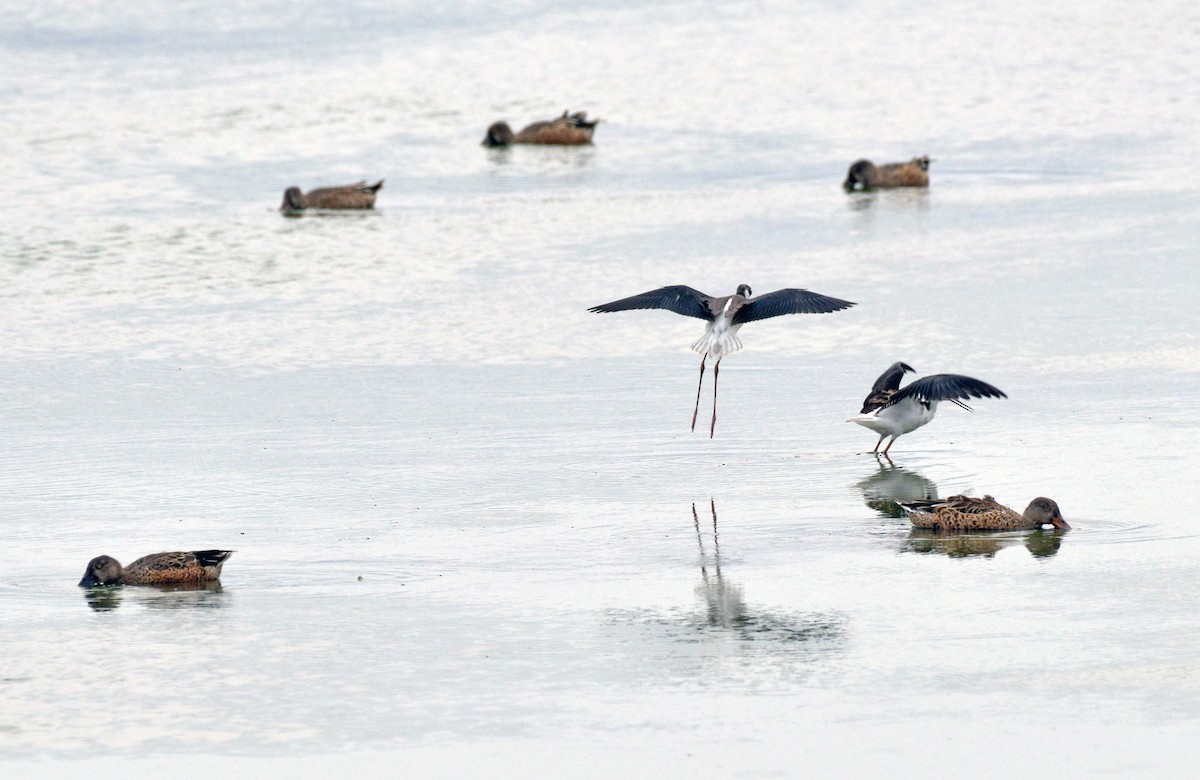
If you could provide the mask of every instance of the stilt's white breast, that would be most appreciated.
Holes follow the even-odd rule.
[[[914,399],[906,398],[898,403],[875,412],[857,415],[848,419],[882,435],[897,436],[911,432],[931,421],[936,413],[937,402],[932,402],[928,408]]]
[[[936,413],[937,402],[933,402],[927,407],[923,404],[910,397],[883,410],[881,416],[886,415],[895,429],[893,435],[899,435],[911,432],[931,421]]]

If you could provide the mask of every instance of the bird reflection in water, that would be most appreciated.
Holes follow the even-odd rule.
[[[928,212],[930,208],[930,194],[928,188],[902,188],[884,191],[876,190],[858,191],[849,195],[847,199],[848,208],[853,212],[859,213],[869,219],[876,213],[893,213]]]
[[[903,551],[930,554],[941,554],[954,558],[974,557],[974,556],[991,558],[1002,549],[1022,545],[1035,557],[1052,557],[1059,551],[1065,533],[1062,529],[1045,530],[1041,529],[1025,532],[984,533],[978,532],[949,533],[913,528],[904,543]]]
[[[520,167],[541,172],[553,172],[560,171],[568,173],[587,168],[593,161],[594,147],[564,146],[542,146],[538,145],[515,149],[511,146],[488,147],[487,152],[489,163],[501,170],[514,162],[514,155],[519,155]]]
[[[939,497],[937,485],[933,481],[914,471],[896,466],[888,459],[878,458],[879,470],[859,482],[857,486],[862,492],[867,506],[888,518],[904,518],[906,513],[898,502],[919,499],[935,499]]]
[[[696,504],[692,504],[693,519],[699,551],[701,581],[695,588],[695,592],[704,601],[704,617],[702,629],[716,629],[733,632],[738,639],[747,641],[764,640],[788,642],[805,642],[838,639],[843,635],[842,617],[836,615],[772,613],[748,608],[745,602],[743,588],[725,577],[722,571],[720,546],[715,501],[710,501],[712,521],[711,542],[711,553],[706,549]]]
[[[229,594],[224,592],[218,580],[201,583],[127,586],[119,585],[98,586],[84,589],[84,598],[90,608],[98,612],[113,611],[126,601],[152,609],[204,609],[225,607],[229,601]]]
[[[711,558],[706,553],[696,505],[692,503],[692,510],[699,551],[700,570],[702,581],[695,588],[696,593],[703,598],[706,605],[706,617],[708,625],[731,628],[744,623],[746,619],[746,610],[741,586],[725,580],[722,573],[715,501],[710,501],[712,516],[712,541],[713,553]],[[710,577],[709,568],[710,562],[714,573]]]

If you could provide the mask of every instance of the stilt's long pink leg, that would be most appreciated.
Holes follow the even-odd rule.
[[[702,384],[703,376],[705,368],[705,363],[707,355],[703,355],[700,370],[700,376],[699,380],[696,400],[691,429],[693,433],[698,415],[698,405]]]
[[[887,434],[881,434],[881,435],[876,444],[873,450],[873,454],[878,454],[879,450],[879,446],[883,443],[884,438],[886,438]]]
[[[720,359],[719,357],[714,366],[714,396],[712,420],[710,430],[710,438],[713,437],[715,430],[715,425],[717,413],[717,409],[716,405],[717,401],[717,383],[719,371],[719,365]]]
[[[892,438],[882,452],[883,456],[887,456],[891,446],[893,445],[897,437],[893,436]]]

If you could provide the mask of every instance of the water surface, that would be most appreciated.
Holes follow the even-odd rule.
[[[875,3],[614,4],[579,10],[569,3],[326,5],[292,1],[227,9],[210,4],[50,3],[9,8],[0,40],[10,202],[0,214],[0,527],[6,546],[0,584],[0,765],[45,777],[114,770],[141,777],[176,769],[181,756],[229,776],[411,773],[419,775],[716,776],[1038,774],[1188,776],[1199,757],[1191,736],[1200,724],[1200,625],[1191,596],[1200,575],[1200,520],[1195,519],[1200,187],[1186,170],[1195,157],[1200,16],[1194,4],[1016,3],[1001,9]],[[655,311],[593,316],[586,307],[669,283],[725,294],[744,281],[759,293],[793,285],[860,302],[848,312],[755,322],[740,333],[747,348],[723,362],[717,437],[689,433],[701,322]],[[927,373],[962,372],[999,385],[1010,399],[951,409],[893,447],[894,464],[867,455],[876,436],[848,423],[877,374],[896,359]],[[945,538],[911,532],[895,499],[986,492],[1021,509],[1036,494],[1056,498],[1075,530]],[[236,549],[218,590],[86,592],[75,586],[89,557],[214,547]],[[570,108],[605,117],[594,148],[485,150],[477,145],[490,121],[529,122]],[[375,213],[283,219],[274,211],[285,187],[329,184],[386,177]],[[846,196],[838,185],[853,158],[892,160],[934,156],[930,190]]]

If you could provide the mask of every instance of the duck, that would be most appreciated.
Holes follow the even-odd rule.
[[[1018,513],[1012,509],[999,503],[989,494],[981,498],[958,495],[945,499],[922,499],[898,502],[909,512],[909,518],[914,528],[948,531],[1006,531],[1036,529],[1048,524],[1060,530],[1070,530],[1071,526],[1064,519],[1056,502],[1048,497],[1037,497],[1031,501],[1023,513]]]
[[[514,134],[510,126],[502,121],[494,123],[489,127],[481,145],[488,147],[504,147],[514,144],[566,145],[591,145],[595,128],[603,119],[587,120],[587,113],[583,111],[572,113],[565,110],[561,116],[553,119],[533,122]]]
[[[381,179],[373,185],[368,185],[366,180],[361,180],[352,184],[318,188],[305,193],[298,187],[289,187],[285,192],[280,211],[287,213],[294,213],[308,209],[351,210],[373,209],[378,191],[382,188],[385,180]]]
[[[226,550],[204,550],[200,551],[154,553],[140,558],[125,567],[109,555],[103,555],[92,559],[79,583],[79,587],[91,587],[105,585],[155,585],[201,583],[219,580],[224,561],[234,552]]]
[[[850,166],[847,177],[842,186],[848,191],[903,187],[927,187],[929,183],[928,171],[931,160],[928,156],[921,156],[904,163],[891,163],[877,166],[867,159],[860,159]]]
[[[992,385],[971,377],[955,374],[936,374],[917,379],[901,389],[900,384],[904,375],[916,370],[904,362],[895,362],[878,377],[865,400],[860,413],[845,420],[866,427],[881,435],[871,454],[887,456],[891,447],[899,436],[913,431],[929,423],[935,416],[939,402],[948,401],[968,411],[974,411],[963,402],[972,398],[1008,398],[1005,393]],[[879,446],[890,435],[890,440],[881,453]]]

